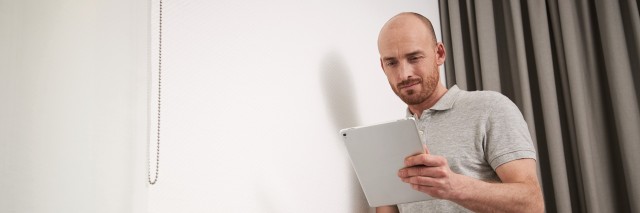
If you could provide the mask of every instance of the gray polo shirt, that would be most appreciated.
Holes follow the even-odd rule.
[[[431,154],[444,156],[447,160],[452,171],[456,173],[491,182],[501,182],[495,171],[500,165],[514,160],[526,158],[536,159],[536,153],[526,124],[521,113],[517,107],[510,99],[499,93],[491,91],[476,91],[470,92],[460,90],[457,86],[453,86],[433,107],[424,111],[419,119],[407,109],[407,117],[414,116],[417,121],[419,131],[424,136],[422,141],[428,148]],[[398,205],[400,212],[470,212],[470,211],[452,202],[445,200],[433,200],[427,201],[403,204]]]

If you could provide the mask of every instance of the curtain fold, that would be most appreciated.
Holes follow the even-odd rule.
[[[640,156],[632,150],[640,150],[640,133],[638,125],[633,125],[640,123],[640,117],[638,113],[638,101],[633,101],[636,97],[634,85],[629,54],[625,51],[628,43],[625,38],[624,30],[622,25],[621,8],[617,1],[611,1],[609,2],[596,2],[596,9],[599,14],[604,14],[597,17],[600,28],[600,33],[603,43],[603,53],[606,61],[605,66],[606,70],[613,70],[605,73],[609,84],[609,91],[615,91],[609,94],[611,94],[615,131],[620,138],[618,146],[621,152],[622,164],[626,186],[630,200],[640,200],[640,186],[637,182],[640,178],[640,172],[635,164],[640,163]],[[638,60],[637,56],[632,60]],[[640,205],[635,202],[634,205]],[[630,39],[634,39],[633,35]]]
[[[534,128],[538,129],[538,133],[545,138],[535,141],[545,141],[548,143],[538,143],[539,164],[548,165],[553,162],[559,165],[567,165],[564,152],[565,148],[563,142],[558,99],[556,84],[556,78],[554,72],[551,43],[546,6],[545,1],[527,1],[527,10],[523,11],[524,15],[527,19],[523,21],[531,38],[527,49],[533,53],[533,62],[529,61],[531,64],[531,69],[537,71],[531,75],[538,80],[532,82],[532,97],[540,97],[533,103],[538,103],[534,106],[534,110],[539,115],[535,120]],[[546,167],[546,171],[541,169],[543,188],[545,194],[554,196],[546,196],[546,208],[553,207],[559,212],[571,212],[571,202],[560,202],[556,203],[555,199],[570,201],[571,194],[570,194],[567,171],[566,167]],[[535,16],[530,16],[527,14],[539,14]],[[555,176],[547,174],[556,174]]]
[[[595,1],[591,0],[501,1],[439,0],[444,43],[448,54],[445,69],[448,86],[457,85],[468,90],[492,90],[500,92],[511,98],[521,110],[528,125],[539,155],[539,168],[547,212],[640,212],[640,119],[640,73],[640,20],[637,0]]]

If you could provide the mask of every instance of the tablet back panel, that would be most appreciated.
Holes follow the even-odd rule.
[[[340,131],[348,151],[353,167],[370,206],[375,207],[403,203],[428,200],[433,198],[421,192],[412,189],[409,184],[402,182],[397,175],[398,171],[404,167],[404,159],[408,156],[419,153],[424,153],[414,118],[408,118],[403,120],[370,126],[350,128]]]

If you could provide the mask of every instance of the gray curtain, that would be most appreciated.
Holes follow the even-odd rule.
[[[640,212],[640,73],[640,23],[639,6],[637,0],[553,0],[505,1],[439,0],[444,44],[448,54],[445,66],[448,87],[456,84],[467,90],[492,90],[501,92],[513,100],[521,110],[528,124],[539,155],[539,168],[547,212]]]

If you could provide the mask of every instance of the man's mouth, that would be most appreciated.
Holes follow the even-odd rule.
[[[399,83],[397,87],[399,90],[411,87],[415,85],[417,85],[421,83],[420,79],[409,79],[411,80],[406,80]]]

